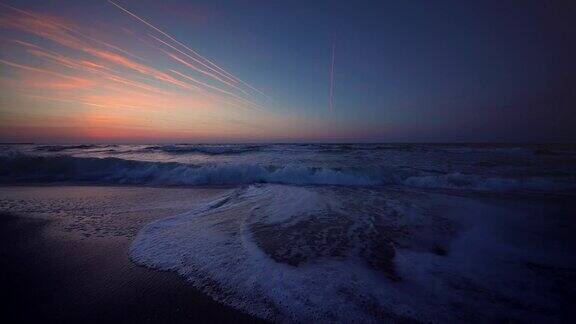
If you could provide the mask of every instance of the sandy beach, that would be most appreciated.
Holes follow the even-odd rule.
[[[174,323],[203,321],[216,322],[252,322],[257,320],[213,301],[193,288],[178,274],[147,269],[130,261],[127,252],[133,238],[140,228],[150,221],[176,214],[223,193],[229,189],[200,189],[69,186],[12,186],[0,188],[0,255],[2,262],[0,278],[4,303],[0,312],[3,323],[44,322],[165,322]]]

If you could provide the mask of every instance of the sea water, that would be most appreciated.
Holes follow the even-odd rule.
[[[416,320],[425,322],[546,321],[564,321],[572,315],[568,302],[576,293],[576,241],[574,237],[576,196],[576,145],[407,144],[176,144],[172,145],[8,145],[0,148],[0,182],[5,184],[38,183],[152,186],[230,186],[222,196],[190,211],[153,222],[141,229],[129,251],[132,260],[150,268],[175,271],[215,300],[259,317],[276,321],[369,322]]]

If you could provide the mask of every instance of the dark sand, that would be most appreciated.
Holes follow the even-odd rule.
[[[127,254],[131,242],[138,230],[148,222],[187,210],[197,204],[221,193],[227,189],[166,189],[159,188],[42,186],[44,187],[0,187],[0,279],[2,303],[0,311],[0,323],[22,323],[26,322],[81,323],[93,322],[104,323],[133,322],[171,323],[192,322],[253,322],[258,320],[215,302],[196,290],[183,279],[174,273],[155,271],[132,263]]]

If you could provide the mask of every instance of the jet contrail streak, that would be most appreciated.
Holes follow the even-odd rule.
[[[69,32],[73,33],[90,40],[98,43],[105,46],[121,52],[130,56],[144,61],[144,59],[129,52],[118,47],[99,40],[93,38],[77,30],[76,30],[52,20],[40,17],[36,14],[20,9],[11,6],[0,2],[0,6],[2,6],[11,9],[20,13],[31,17],[40,20],[45,19],[52,24]]]
[[[205,57],[201,55],[194,50],[179,41],[172,36],[156,27],[142,18],[133,13],[127,9],[123,7],[111,0],[107,1],[112,4],[134,18],[151,28],[158,32],[172,41],[186,49],[198,57],[209,63],[214,67],[209,67],[213,71],[220,74],[224,77],[234,82],[241,83],[245,85],[251,89],[259,93],[268,99],[270,99],[267,95],[245,82],[226,71]],[[208,67],[206,64],[200,63],[205,66]]]
[[[179,41],[169,34],[161,30],[137,15],[127,9],[123,7],[111,0],[107,1],[112,4],[127,14],[148,26],[177,44],[185,48],[200,58],[210,63],[215,67],[211,67],[202,62],[199,63],[213,71],[221,74],[225,77],[233,81],[237,82],[233,76],[229,73],[224,70],[195,51]],[[216,68],[222,72],[215,71]]]
[[[219,88],[208,84],[180,72],[174,70],[170,70],[171,72],[180,76],[186,79],[201,85],[209,89],[210,89],[223,93],[232,97],[246,104],[255,105],[253,106],[261,107],[254,103],[233,93]]]
[[[247,95],[250,95],[246,91],[240,88],[236,85],[220,77],[212,72],[214,72],[219,73],[208,67],[211,72],[206,71],[187,62],[178,58],[172,54],[162,49],[159,49],[162,51],[173,59],[199,72],[215,79],[233,88],[238,90]],[[199,63],[203,65],[204,64],[188,54],[183,52],[177,48],[158,38],[150,34],[149,35],[150,37],[159,42],[173,49],[189,58],[195,62]]]
[[[83,79],[75,77],[44,69],[38,68],[31,66],[23,65],[13,62],[0,59],[0,63],[13,67],[36,72],[48,74],[56,76],[62,78],[64,78],[72,80],[81,80]]]
[[[231,98],[226,98],[219,96],[213,97],[214,94],[206,89],[194,84],[190,84],[190,86],[217,100],[231,104],[230,100],[232,100],[236,103],[231,103],[236,105],[239,101],[244,107],[249,108],[261,112],[265,112],[263,107],[260,106],[228,92],[226,93],[232,96]],[[171,72],[191,81],[196,82],[203,83],[191,77],[174,70],[170,70]],[[223,91],[225,90],[218,89],[217,90]]]
[[[335,43],[333,40],[332,46],[331,59],[330,74],[330,78],[329,99],[329,111],[332,112],[333,110],[333,106],[334,102],[333,98],[334,82],[334,74],[335,54]]]

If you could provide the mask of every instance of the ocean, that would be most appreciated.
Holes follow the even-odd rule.
[[[219,196],[179,214],[152,221],[140,229],[127,252],[134,263],[154,269],[174,271],[215,301],[263,319],[284,322],[361,322],[404,321],[433,322],[540,321],[561,322],[573,315],[568,302],[576,296],[576,221],[576,144],[283,144],[31,145],[0,145],[0,184],[7,186],[34,185],[69,186],[73,185],[147,187],[215,187],[224,189]]]

